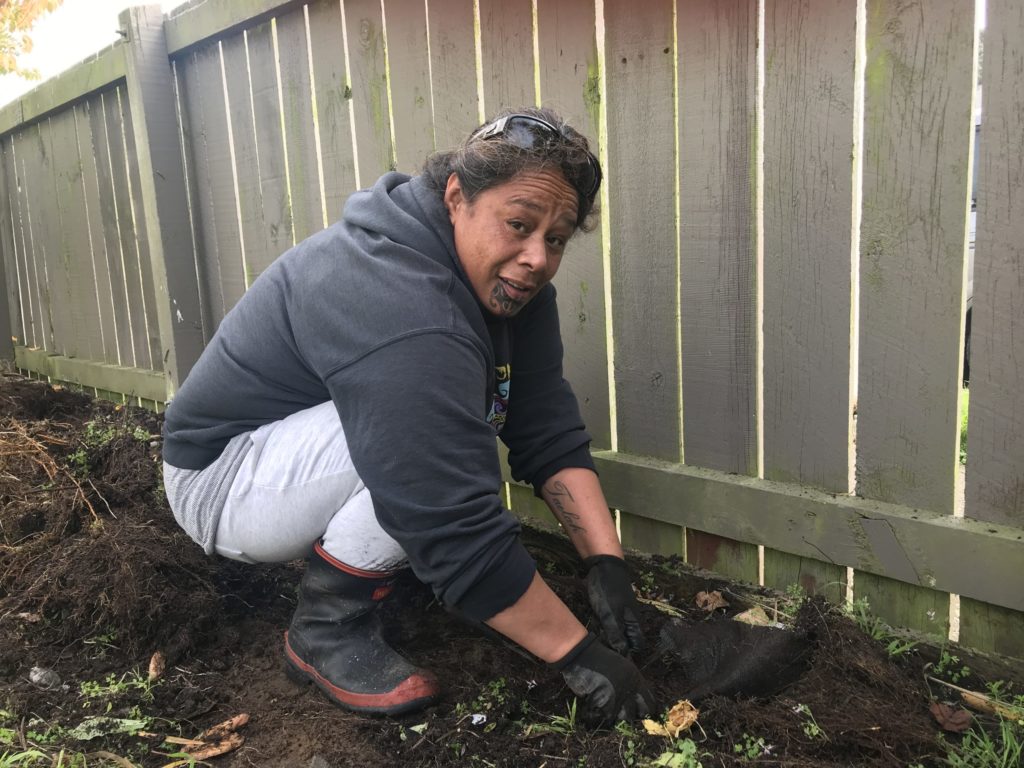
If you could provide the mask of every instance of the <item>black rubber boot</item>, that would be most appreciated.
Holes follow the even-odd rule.
[[[377,609],[379,602],[391,592],[391,574],[370,572],[350,567],[325,552],[318,541],[300,585],[298,604],[285,638],[286,671],[291,679],[300,684],[313,683],[339,706],[356,712],[380,714],[399,714],[421,708],[434,701],[439,693],[439,683],[433,673],[414,667],[383,640]]]

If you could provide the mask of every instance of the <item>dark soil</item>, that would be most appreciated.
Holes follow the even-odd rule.
[[[400,652],[437,672],[447,688],[442,701],[425,712],[392,720],[348,714],[286,679],[280,643],[292,609],[302,563],[254,567],[205,556],[177,527],[165,503],[160,482],[160,416],[6,374],[0,380],[0,725],[17,733],[9,749],[44,748],[119,755],[138,766],[167,766],[181,747],[163,743],[162,735],[194,738],[207,727],[239,713],[249,713],[242,748],[211,761],[217,766],[550,766],[640,766],[673,748],[669,739],[645,735],[642,727],[595,730],[566,724],[573,698],[558,673],[452,619],[411,575],[402,578],[384,608],[386,631]],[[762,698],[710,697],[701,702],[699,724],[691,730],[705,768],[753,763],[768,766],[937,766],[946,750],[929,707],[932,698],[948,699],[951,693],[925,680],[925,658],[916,652],[893,658],[839,611],[816,599],[804,602],[797,623],[810,648],[807,670],[784,690]],[[754,604],[779,605],[777,594],[714,579],[673,559],[631,558],[641,596],[676,607],[692,624],[709,618],[693,601],[698,590],[720,590],[732,605],[716,613],[729,615]],[[578,560],[561,537],[527,528],[523,535],[547,579],[578,615],[591,622]],[[670,617],[646,603],[642,619],[652,648],[637,659],[665,710],[691,686],[672,654],[660,652],[657,640]],[[159,736],[121,735],[76,741],[64,731],[95,715],[146,720],[145,731]],[[152,653],[165,654],[167,670],[148,690],[143,681]],[[123,683],[103,696],[85,696],[79,686],[86,682]],[[33,666],[53,671],[60,680],[44,687],[29,680]]]

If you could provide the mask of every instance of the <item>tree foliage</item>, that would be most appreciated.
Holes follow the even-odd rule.
[[[29,33],[38,19],[57,8],[64,0],[0,0],[0,74],[14,73],[29,78],[38,78],[39,74],[34,70],[23,67],[19,64],[18,58],[32,50],[32,40]]]

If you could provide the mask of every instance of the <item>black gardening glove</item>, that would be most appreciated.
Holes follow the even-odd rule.
[[[644,642],[644,636],[639,623],[639,614],[636,598],[632,588],[627,565],[623,559],[612,555],[597,555],[585,559],[584,563],[588,568],[587,581],[589,601],[603,628],[608,644],[616,651],[622,654],[641,650]]]
[[[633,720],[651,713],[656,705],[646,682],[632,661],[614,652],[601,643],[593,633],[589,634],[564,657],[551,665],[561,672],[569,688],[581,699],[583,721],[590,725],[598,725],[619,720]]]

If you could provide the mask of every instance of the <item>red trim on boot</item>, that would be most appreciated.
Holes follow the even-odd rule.
[[[352,710],[390,714],[396,714],[427,705],[437,697],[440,692],[440,686],[435,676],[431,672],[423,671],[412,674],[390,691],[379,694],[365,694],[348,691],[337,686],[325,678],[313,667],[302,660],[291,648],[286,630],[285,635],[285,652],[289,663],[306,675],[331,699],[343,706]]]
[[[334,567],[342,571],[358,577],[370,579],[378,579],[389,578],[399,573],[400,569],[389,571],[372,571],[360,569],[347,564],[328,553],[322,546],[321,542],[317,541],[314,545],[314,552],[325,561]]]

